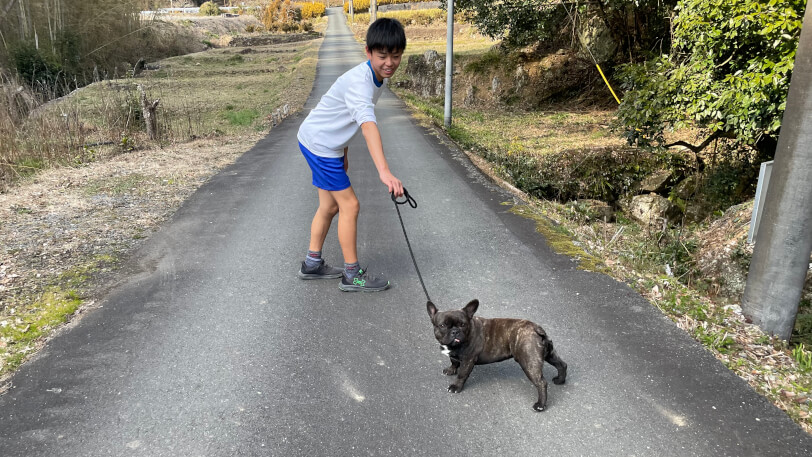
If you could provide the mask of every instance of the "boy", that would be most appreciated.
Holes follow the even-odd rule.
[[[403,196],[403,184],[390,171],[384,155],[381,138],[373,108],[384,87],[385,80],[391,77],[397,69],[406,46],[404,27],[395,19],[381,18],[369,26],[366,37],[366,53],[369,60],[356,66],[339,77],[302,124],[298,132],[299,146],[311,169],[313,178],[312,183],[318,189],[319,205],[312,222],[309,250],[298,274],[301,279],[340,279],[339,288],[344,291],[382,291],[389,287],[389,280],[377,278],[360,268],[357,256],[356,238],[359,203],[346,173],[348,166],[348,144],[360,127],[382,183],[397,197]],[[344,269],[329,267],[321,257],[321,250],[332,220],[338,214],[338,237],[344,259]]]

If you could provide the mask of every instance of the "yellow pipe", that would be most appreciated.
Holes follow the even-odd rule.
[[[621,104],[621,102],[615,93],[607,79],[602,71],[602,70],[598,64],[596,62],[596,66],[603,79],[614,97],[618,104]]]

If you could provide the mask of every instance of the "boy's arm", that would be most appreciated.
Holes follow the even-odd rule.
[[[361,125],[362,132],[365,138],[369,152],[378,171],[380,180],[388,187],[389,193],[393,193],[397,197],[403,196],[403,187],[401,181],[394,176],[389,169],[389,167],[384,155],[381,137],[376,122],[366,122]]]

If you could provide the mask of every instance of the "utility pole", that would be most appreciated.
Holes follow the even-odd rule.
[[[348,11],[349,9],[350,19],[351,23],[354,23],[354,9],[353,0],[349,0],[349,6]]]
[[[765,331],[788,341],[791,336],[812,250],[812,8],[807,8],[800,37],[770,181],[742,302],[743,313]]]
[[[370,23],[375,22],[377,19],[377,0],[371,0],[370,5]]]
[[[444,127],[449,128],[452,124],[452,86],[453,64],[453,43],[454,21],[454,0],[447,0],[447,41],[445,79],[445,93],[444,116]]]

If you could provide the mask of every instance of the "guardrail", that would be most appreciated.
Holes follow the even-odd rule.
[[[140,13],[142,17],[156,17],[165,14],[181,13],[188,14],[199,14],[200,7],[175,7],[173,8],[162,8],[157,10],[151,11],[141,11]],[[220,7],[219,10],[227,12],[237,10],[241,8],[246,9],[251,9],[257,7]]]

